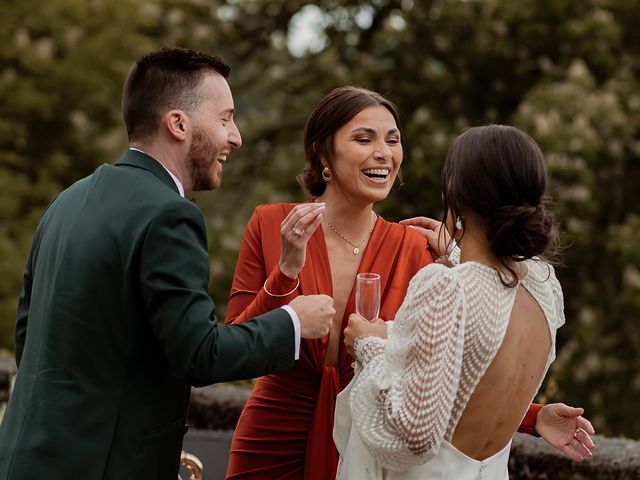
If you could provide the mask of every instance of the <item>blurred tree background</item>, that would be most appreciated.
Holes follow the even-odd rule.
[[[532,134],[545,152],[564,239],[566,266],[557,272],[565,289],[567,323],[558,336],[558,357],[538,399],[582,405],[600,433],[640,438],[637,406],[640,399],[640,185],[640,3],[635,0],[373,0],[365,1],[327,0],[314,5],[302,0],[156,0],[1,0],[0,5],[0,311],[0,346],[11,350],[15,311],[25,261],[38,218],[55,194],[102,163],[115,163],[127,145],[119,114],[121,89],[128,69],[141,54],[161,46],[181,46],[202,49],[223,57],[232,67],[231,83],[244,144],[225,164],[223,189],[200,195],[198,201],[207,219],[212,257],[210,290],[223,315],[242,232],[256,204],[304,199],[294,177],[303,165],[302,132],[307,115],[324,94],[337,85],[359,84],[379,91],[398,104],[402,116],[405,152],[403,185],[375,209],[391,221],[419,214],[440,215],[439,167],[453,138],[468,126],[490,123],[511,123]]]

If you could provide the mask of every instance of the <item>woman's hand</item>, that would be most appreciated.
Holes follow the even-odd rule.
[[[572,407],[560,403],[546,405],[540,409],[536,420],[535,429],[545,441],[571,459],[579,461],[592,457],[591,449],[596,447],[590,436],[596,433],[590,422],[582,416],[584,409]]]
[[[399,221],[401,224],[406,225],[416,230],[422,234],[427,238],[430,250],[434,257],[435,258],[441,257],[445,255],[447,246],[450,241],[450,236],[447,230],[443,226],[442,222],[436,220],[428,217],[415,217]]]
[[[355,312],[349,316],[349,322],[347,326],[344,330],[344,343],[348,353],[355,359],[354,343],[356,339],[361,336],[366,336],[371,335],[383,338],[387,338],[387,327],[386,322],[379,318],[378,318],[373,321],[369,321],[357,314]]]
[[[308,241],[323,220],[323,214],[325,210],[325,203],[306,203],[295,206],[281,223],[281,252],[279,266],[282,273],[291,278],[296,278],[304,266],[306,255],[306,248]]]

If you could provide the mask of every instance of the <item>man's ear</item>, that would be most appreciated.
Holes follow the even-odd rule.
[[[163,118],[163,126],[169,134],[177,140],[183,141],[186,139],[188,130],[190,125],[190,120],[184,112],[180,110],[172,110],[167,112]]]

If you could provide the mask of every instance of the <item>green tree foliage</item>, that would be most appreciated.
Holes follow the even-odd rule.
[[[376,209],[391,220],[419,214],[441,215],[439,167],[453,138],[468,126],[490,123],[513,123],[531,134],[545,151],[565,247],[565,266],[558,271],[565,290],[567,323],[558,336],[559,354],[539,398],[583,405],[601,433],[640,437],[640,425],[633,420],[640,391],[640,330],[634,324],[640,313],[640,189],[640,29],[640,6],[636,0],[556,0],[548,3],[535,0],[326,0],[315,6],[301,0],[211,0],[62,0],[7,2],[0,3],[0,110],[0,186],[3,198],[0,216],[0,344],[10,349],[15,309],[23,267],[36,222],[49,201],[60,190],[104,162],[115,162],[127,143],[119,117],[120,92],[128,67],[141,53],[163,45],[194,47],[220,55],[232,66],[231,83],[244,144],[224,166],[224,187],[216,193],[199,195],[198,202],[207,217],[212,264],[211,291],[223,314],[243,229],[257,203],[305,199],[294,179],[303,165],[302,130],[308,114],[320,98],[336,85],[359,84],[381,91],[400,106],[405,150],[404,184]],[[293,42],[305,29],[313,35],[308,43]],[[300,27],[303,17],[312,22]]]

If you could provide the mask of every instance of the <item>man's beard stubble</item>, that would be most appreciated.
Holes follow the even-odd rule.
[[[200,129],[195,129],[191,147],[187,156],[187,163],[191,169],[191,182],[193,191],[202,191],[213,190],[219,186],[219,182],[212,170],[213,166],[216,161],[214,154],[214,147],[209,139],[202,133]]]

